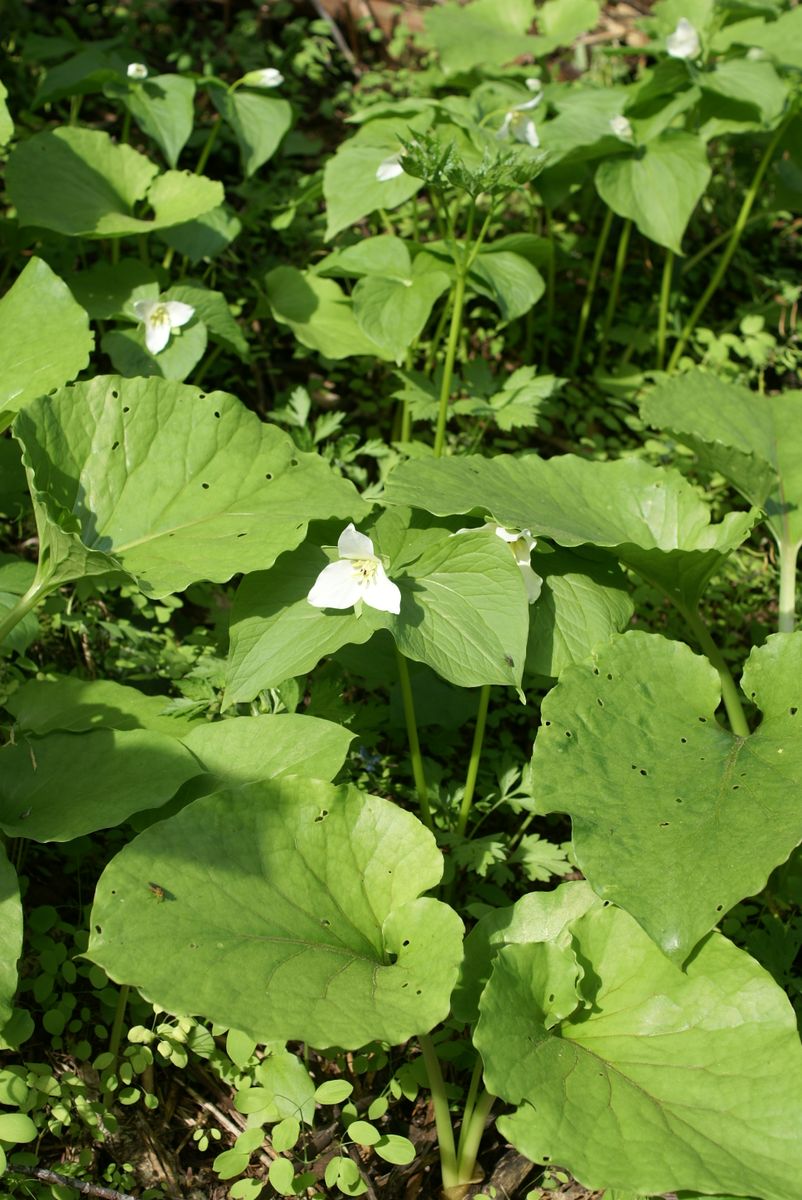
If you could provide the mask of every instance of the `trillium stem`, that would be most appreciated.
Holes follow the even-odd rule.
[[[458,1186],[460,1181],[454,1137],[445,1085],[436,1050],[429,1034],[418,1036],[426,1068],[434,1110],[436,1131],[440,1153],[442,1181],[444,1190]]]
[[[666,340],[669,306],[674,265],[674,252],[668,249],[665,256],[662,275],[659,303],[657,335],[657,345],[656,366],[658,370],[662,370],[665,362]]]
[[[719,287],[740,241],[764,176],[769,166],[778,145],[789,123],[796,111],[796,106],[792,105],[786,116],[777,128],[768,143],[761,158],[752,180],[746,192],[737,218],[724,251],[703,294],[698,301],[686,323],[669,359],[667,370],[670,374],[676,369],[684,350],[709,302]]]
[[[407,662],[401,652],[396,648],[399,676],[413,775],[417,793],[421,817],[425,825],[432,831],[433,826],[428,797],[428,793],[416,722],[413,696]]]
[[[195,175],[201,175],[204,170],[219,133],[221,124],[221,119],[218,115],[210,129],[198,160],[195,170]]]
[[[631,220],[626,219],[622,227],[617,248],[613,274],[598,352],[599,366],[604,366],[607,354],[608,339],[618,302],[621,281],[626,261],[632,226]]]
[[[569,367],[569,377],[573,378],[577,370],[585,333],[593,302],[601,264],[608,240],[613,218],[613,211],[607,207],[600,232],[598,236],[587,287],[580,311],[580,317]]]
[[[35,579],[30,588],[22,595],[14,606],[6,612],[5,616],[0,622],[0,646],[15,627],[52,589],[43,581],[39,581]]]
[[[733,734],[743,738],[750,736],[750,731],[741,701],[741,695],[723,655],[715,644],[707,627],[696,609],[689,609],[682,607],[681,611],[689,627],[697,639],[703,651],[720,676],[722,697]]]
[[[793,632],[795,628],[796,588],[797,562],[799,545],[791,543],[781,543],[779,549],[780,584],[779,591],[779,609],[778,632]]]
[[[548,363],[553,322],[556,299],[556,261],[552,214],[550,208],[546,206],[544,210],[545,216],[545,227],[550,249],[547,265],[546,292],[546,307],[545,330],[543,338],[541,353],[541,366],[544,370],[548,368]]]
[[[439,406],[434,445],[434,458],[441,458],[444,445],[450,395],[455,361],[459,338],[466,286],[466,275],[459,270],[454,291],[450,327],[439,397]]]
[[[473,741],[466,778],[465,788],[462,799],[456,832],[461,836],[465,834],[474,796],[483,742],[490,697],[490,685],[483,685],[481,689]]]

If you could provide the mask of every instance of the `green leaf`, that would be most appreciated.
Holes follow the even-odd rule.
[[[573,949],[557,954],[550,942],[506,946],[497,955],[492,977],[484,993],[475,1039],[484,1062],[486,1086],[518,1110],[498,1119],[500,1133],[532,1161],[562,1163],[589,1189],[616,1187],[652,1194],[692,1187],[709,1194],[731,1190],[777,1200],[795,1200],[802,1161],[801,1124],[802,1058],[793,1010],[781,990],[754,960],[717,934],[706,940],[684,972],[667,960],[626,914],[612,907],[596,907],[573,924]],[[577,989],[575,1008],[550,1029],[546,1016],[556,995]]]
[[[242,783],[294,774],[328,780],[333,779],[343,765],[354,734],[332,722],[299,713],[232,718],[212,723],[204,722],[197,725],[190,734],[182,739],[207,771],[217,776],[220,786],[234,786]]]
[[[584,84],[566,85],[557,90],[554,99],[557,116],[538,125],[541,147],[549,155],[547,173],[562,161],[576,163],[603,156],[607,152],[614,153],[621,150],[622,145],[611,132],[610,120],[623,112],[629,98],[628,90],[620,87],[601,87]]]
[[[73,295],[91,319],[103,321],[123,317],[134,319],[133,301],[137,299],[156,299],[159,294],[158,274],[154,268],[148,266],[138,259],[122,258],[116,263],[100,261],[93,264],[88,269],[68,274],[65,278]]]
[[[167,346],[155,356],[146,348],[143,325],[133,329],[115,330],[105,333],[101,340],[101,348],[109,357],[115,370],[127,378],[162,378],[175,382],[183,382],[203,357],[207,343],[207,331],[204,323],[194,316],[186,326],[174,331]]]
[[[599,0],[547,0],[537,10],[537,20],[540,36],[535,39],[534,54],[539,57],[551,53],[560,46],[569,46],[582,34],[591,30],[597,25],[600,7]]]
[[[12,139],[14,132],[14,124],[7,105],[6,100],[8,94],[7,90],[0,80],[0,146],[5,146]]]
[[[744,59],[729,59],[716,64],[712,70],[701,74],[698,79],[702,89],[754,107],[765,124],[772,125],[782,114],[788,95],[788,87],[780,78],[771,63]]]
[[[315,1121],[315,1088],[304,1062],[294,1054],[284,1049],[274,1048],[255,1070],[255,1078],[272,1097],[273,1115],[263,1120],[272,1120],[297,1117],[310,1127]]]
[[[144,133],[153,139],[162,151],[170,167],[175,167],[181,152],[188,140],[193,129],[195,84],[190,78],[176,74],[152,76],[127,88],[121,98],[125,106]]]
[[[12,438],[0,438],[0,516],[16,520],[30,507],[30,497],[25,472],[22,465],[20,447]],[[0,564],[5,560],[0,554]]]
[[[0,554],[0,617],[4,618],[18,603],[20,599],[33,583],[35,576],[35,565],[26,560]],[[5,637],[0,648],[0,654],[24,653],[39,634],[39,623],[35,612],[29,611]]]
[[[547,553],[535,551],[532,558],[533,570],[544,580],[539,600],[530,607],[530,634],[527,645],[526,671],[534,675],[558,678],[566,667],[587,657],[594,648],[628,626],[634,608],[625,577],[618,567],[608,558],[586,552],[573,553],[560,550]]]
[[[471,290],[492,300],[505,322],[523,315],[538,301],[545,291],[545,282],[539,271],[524,257],[511,251],[493,251],[489,249],[477,257],[468,275],[468,284]]]
[[[240,90],[233,92],[214,87],[211,91],[212,99],[221,116],[234,133],[239,147],[243,172],[248,178],[274,155],[281,141],[292,123],[292,107],[286,100],[254,92]]]
[[[465,5],[450,1],[427,10],[425,16],[425,26],[427,39],[437,51],[445,75],[468,71],[477,66],[501,66],[523,55],[537,56],[538,39],[526,35],[535,15],[533,0],[505,0],[504,5],[495,0],[475,0]]]
[[[13,1012],[13,1003],[17,988],[17,963],[22,951],[23,921],[19,889],[16,872],[8,859],[4,848],[0,845],[0,1030],[10,1020]]]
[[[39,1135],[39,1131],[31,1119],[22,1113],[0,1113],[0,1140],[12,1143],[25,1143],[35,1140]]]
[[[41,259],[35,257],[30,260],[9,291],[0,300],[0,429],[8,423],[2,414],[17,411],[32,399],[66,383],[87,366],[94,341],[85,312],[75,301],[68,287]]]
[[[725,50],[735,45],[761,49],[770,55],[779,65],[802,69],[802,10],[796,7],[779,14],[776,20],[768,21],[762,16],[740,21],[727,25],[716,33],[713,44],[716,50]]]
[[[14,432],[23,445],[36,508],[41,550],[55,578],[68,579],[123,567],[153,596],[164,596],[200,579],[224,581],[237,572],[268,567],[281,552],[301,542],[309,520],[338,516],[348,518],[366,511],[351,484],[337,477],[318,455],[298,452],[289,437],[273,425],[263,423],[232,396],[219,392],[206,393],[164,380],[123,379],[103,376],[32,404],[18,416]]]
[[[79,50],[63,62],[48,68],[37,89],[33,102],[33,108],[73,96],[80,96],[101,92],[106,83],[124,78],[127,61],[115,50],[112,42],[108,40]],[[71,40],[69,46],[73,52],[78,44]]]
[[[396,541],[398,514],[385,514],[369,532],[379,553],[392,546],[388,574],[401,590],[401,610],[398,616],[365,607],[359,615],[316,608],[307,601],[308,592],[330,558],[320,548],[307,544],[283,559],[272,573],[250,575],[240,585],[232,614],[226,700],[229,704],[243,701],[290,676],[307,673],[323,657],[345,645],[366,642],[378,629],[389,629],[403,655],[426,664],[450,682],[469,687],[488,682],[519,686],[528,629],[528,607],[522,578],[508,547],[497,538],[481,533],[451,538],[443,529],[425,535],[404,528]]]
[[[4,701],[4,706],[13,715],[22,732],[40,736],[57,730],[67,732],[85,732],[99,727],[123,730],[145,729],[179,738],[189,734],[197,722],[184,717],[166,715],[164,710],[171,700],[167,696],[147,695],[135,688],[109,680],[85,680],[70,676],[55,676],[45,680],[30,679]],[[207,728],[206,722],[201,722],[201,728]]]
[[[682,254],[681,242],[693,211],[706,189],[712,175],[704,143],[695,135],[675,130],[668,130],[631,155],[611,157],[600,164],[595,174],[595,185],[600,196],[616,214],[633,221],[642,235],[678,254]]]
[[[287,1117],[273,1127],[271,1134],[271,1141],[273,1148],[276,1152],[282,1152],[291,1149],[297,1142],[300,1135],[300,1123],[296,1117]]]
[[[400,1135],[389,1134],[383,1136],[374,1144],[373,1149],[378,1156],[388,1162],[398,1165],[404,1165],[413,1162],[416,1154],[415,1147],[410,1140]]]
[[[159,236],[167,245],[188,258],[193,265],[203,260],[212,258],[221,253],[241,233],[242,223],[230,208],[224,205],[212,209],[193,220],[180,223],[160,232]]]
[[[270,1164],[268,1175],[271,1186],[281,1195],[290,1196],[294,1194],[293,1188],[294,1170],[292,1162],[287,1158],[274,1158]]]
[[[196,317],[203,322],[211,340],[218,343],[237,354],[244,362],[249,359],[249,347],[241,327],[234,318],[225,296],[221,292],[213,291],[197,283],[186,282],[171,287],[161,295],[168,300],[177,300],[189,304],[195,308]]]
[[[410,279],[384,278],[374,275],[366,276],[359,280],[353,292],[353,311],[356,322],[365,334],[401,365],[408,350],[420,335],[428,320],[435,302],[450,285],[449,276],[443,272],[417,271],[413,267]]]
[[[767,523],[778,543],[796,551],[802,543],[802,402],[797,391],[772,396],[760,395],[697,370],[663,383],[642,402],[641,410],[645,421],[669,432],[692,447],[705,463],[722,473],[751,503],[765,510]]]
[[[38,841],[67,841],[99,829],[111,828],[139,810],[156,808],[167,802],[184,782],[198,774],[198,763],[177,740],[148,730],[123,731],[102,729],[83,734],[53,732],[41,738],[30,737],[1,749],[2,779],[0,786],[0,826],[9,836],[29,838]]]
[[[587,543],[612,550],[621,561],[667,592],[678,603],[692,607],[725,557],[745,539],[755,522],[758,513],[728,513],[719,525],[710,524],[710,511],[679,472],[652,467],[634,458],[613,462],[596,462],[569,455],[543,460],[532,454],[519,458],[503,455],[488,459],[475,456],[450,459],[408,461],[393,471],[387,482],[384,498],[387,503],[415,506],[440,516],[471,513],[488,514],[497,523],[548,537],[566,548]]]
[[[344,1080],[327,1080],[316,1089],[315,1094],[316,1101],[321,1104],[339,1104],[348,1098],[353,1093],[353,1085]]]
[[[7,187],[22,226],[37,225],[69,236],[116,237],[147,232],[194,219],[220,205],[224,197],[222,185],[205,177],[174,170],[158,175],[155,165],[127,145],[118,145],[104,132],[73,127],[60,127],[53,131],[40,133],[17,145],[9,158],[6,176]],[[146,199],[156,215],[150,219],[133,216],[134,205]]]
[[[543,721],[533,754],[533,787],[544,810],[567,812],[572,818],[576,862],[597,893],[628,910],[666,953],[681,962],[736,901],[761,891],[771,870],[784,861],[802,838],[802,816],[787,801],[802,784],[802,762],[797,729],[802,698],[802,634],[776,634],[750,655],[741,685],[764,714],[759,728],[745,740],[718,725],[719,681],[715,668],[684,645],[633,630],[597,650],[590,661],[568,669],[542,706]]]
[[[123,849],[106,869],[97,889],[88,955],[114,978],[136,983],[146,996],[172,1011],[197,1013],[244,1030],[258,1040],[305,1040],[316,1046],[358,1047],[374,1039],[398,1043],[429,1029],[445,1017],[461,953],[461,921],[444,903],[418,897],[439,882],[443,861],[430,833],[412,816],[385,800],[311,780],[290,779],[251,785],[200,799],[176,816],[150,828]],[[153,904],[142,874],[170,889],[170,903]]]
[[[373,1146],[380,1140],[381,1136],[379,1131],[375,1126],[368,1122],[363,1120],[355,1120],[348,1125],[347,1132],[349,1137],[355,1142],[361,1145],[368,1146]]]
[[[315,266],[315,274],[325,277],[330,276],[352,277],[379,276],[389,279],[408,281],[412,279],[412,260],[406,243],[398,237],[387,235],[377,235],[363,240],[339,250],[334,251]]]
[[[389,351],[383,349],[359,327],[354,316],[351,300],[334,280],[321,278],[308,272],[304,273],[291,266],[280,266],[269,272],[265,278],[266,291],[272,314],[277,322],[288,325],[301,343],[332,359],[338,359],[353,355],[368,355],[386,359],[394,357]]]

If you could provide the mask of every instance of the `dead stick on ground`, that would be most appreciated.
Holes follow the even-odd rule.
[[[330,28],[333,39],[338,48],[348,62],[354,72],[358,74],[358,68],[356,59],[338,26],[330,14],[324,8],[321,0],[312,0],[312,4],[321,19],[327,22]]]
[[[45,1168],[22,1166],[10,1166],[8,1172],[27,1176],[48,1184],[65,1186],[88,1196],[97,1197],[101,1200],[137,1200],[135,1196],[102,1186],[82,1181],[70,1176],[63,1175]]]

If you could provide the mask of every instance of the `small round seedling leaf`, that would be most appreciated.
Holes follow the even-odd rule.
[[[353,1141],[365,1146],[374,1146],[380,1139],[381,1136],[377,1128],[365,1120],[357,1120],[350,1123],[347,1130],[348,1135]]]
[[[315,1099],[318,1103],[323,1105],[340,1104],[353,1093],[353,1085],[344,1080],[327,1080],[315,1089]]]
[[[294,1171],[292,1162],[288,1159],[279,1157],[271,1162],[268,1173],[268,1177],[271,1185],[280,1195],[290,1196],[294,1194],[293,1187]]]
[[[404,1165],[413,1161],[415,1157],[415,1147],[410,1140],[400,1135],[388,1134],[381,1137],[374,1143],[373,1148],[377,1155],[386,1161],[398,1165]]]
[[[270,1137],[273,1148],[277,1153],[289,1150],[297,1143],[300,1133],[300,1123],[296,1117],[287,1117],[273,1126]]]

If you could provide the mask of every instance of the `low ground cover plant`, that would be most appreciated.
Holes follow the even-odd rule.
[[[600,10],[597,0],[449,0],[393,27],[288,5],[204,7],[176,24],[177,5],[15,9],[5,39],[0,138],[5,164],[0,311],[0,1175],[8,1196],[399,1196],[680,1195],[795,1200],[802,1163],[802,1048],[799,1041],[802,641],[796,623],[802,492],[799,382],[800,8],[703,0],[660,0],[645,17]]]

